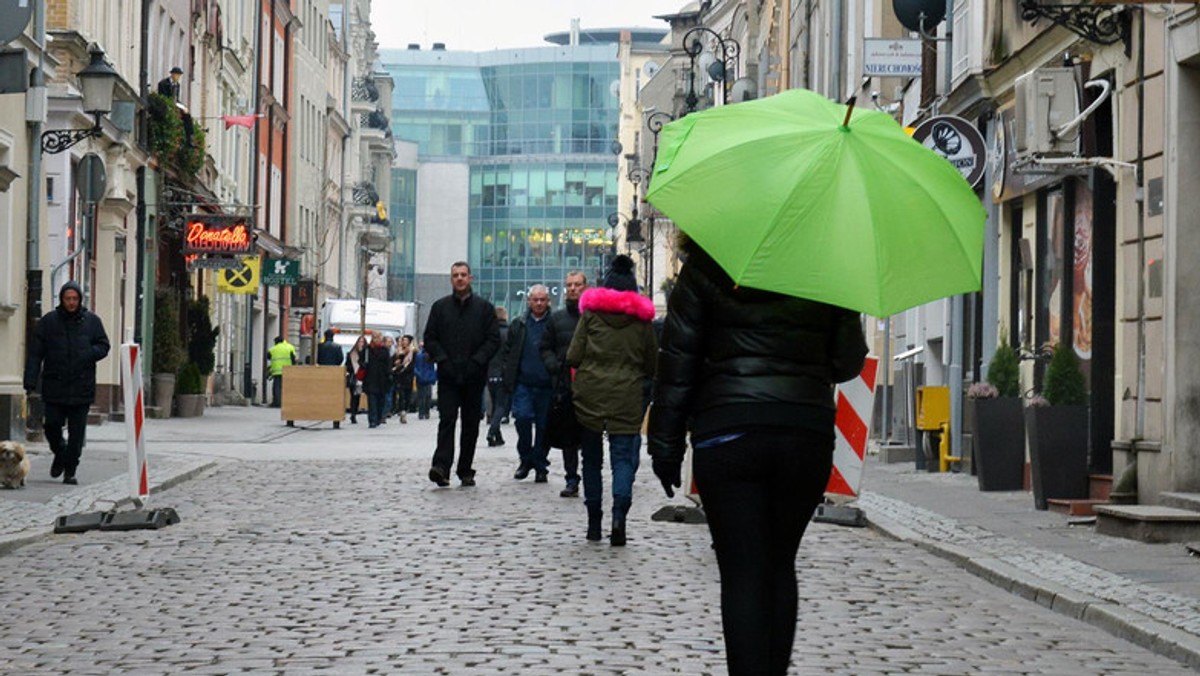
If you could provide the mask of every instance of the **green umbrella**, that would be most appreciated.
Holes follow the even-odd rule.
[[[663,127],[658,155],[646,197],[729,272],[736,284],[812,299],[884,317],[933,300],[980,289],[985,212],[979,200],[954,166],[910,137],[888,114],[840,105],[808,90],[791,90],[770,97],[690,114]]]

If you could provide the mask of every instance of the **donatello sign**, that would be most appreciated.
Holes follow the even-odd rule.
[[[210,254],[243,255],[252,253],[254,241],[251,227],[247,223],[245,217],[204,214],[192,214],[187,219],[184,232],[183,254]]]

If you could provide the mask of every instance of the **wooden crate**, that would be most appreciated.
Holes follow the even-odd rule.
[[[318,366],[303,365],[283,367],[281,419],[291,425],[297,420],[333,421],[335,428],[339,427],[347,409],[349,393],[345,383],[345,369],[340,366]]]

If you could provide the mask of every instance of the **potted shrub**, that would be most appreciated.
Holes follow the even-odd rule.
[[[1089,411],[1085,381],[1072,347],[1061,343],[1055,347],[1045,375],[1041,396],[1033,398],[1026,410],[1026,428],[1030,451],[1031,477],[1036,509],[1045,510],[1049,499],[1083,499],[1088,497],[1088,428]]]
[[[176,400],[178,416],[183,418],[198,417],[203,414],[205,406],[204,379],[197,364],[189,360],[180,370],[176,383]]]
[[[967,390],[968,406],[971,410],[973,446],[975,450],[974,465],[980,491],[1022,490],[1023,486],[1025,455],[1025,434],[1020,395],[1019,360],[1014,349],[1002,338],[988,367],[987,382],[974,384]]]
[[[153,386],[154,404],[165,416],[170,416],[175,388],[176,375],[186,357],[182,347],[179,329],[179,315],[177,299],[174,293],[169,291],[158,291],[155,300],[154,327],[152,340],[153,350],[151,368]]]

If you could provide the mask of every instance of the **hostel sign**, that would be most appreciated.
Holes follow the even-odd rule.
[[[183,250],[183,254],[206,254],[243,255],[252,253],[254,244],[251,227],[243,216],[232,216],[205,214],[194,214],[189,216],[185,225]]]

